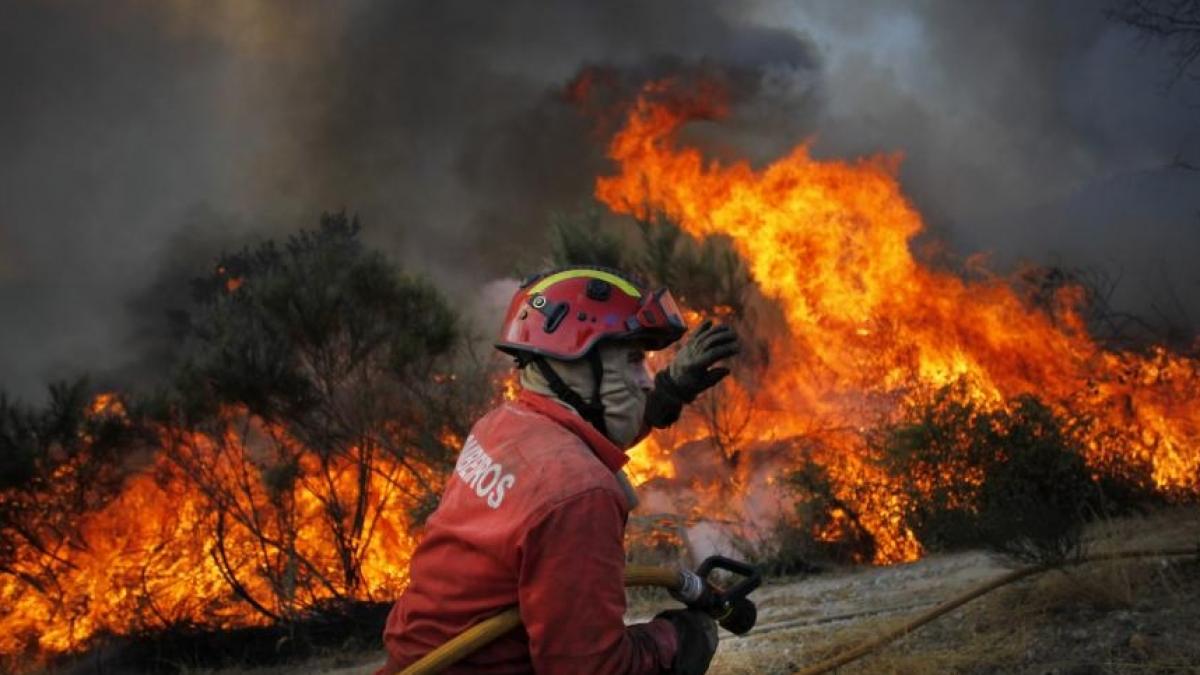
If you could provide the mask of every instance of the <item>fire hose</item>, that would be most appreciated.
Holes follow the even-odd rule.
[[[625,582],[626,587],[656,586],[666,588],[692,608],[704,610],[717,619],[721,626],[741,636],[752,629],[757,619],[757,608],[746,596],[761,584],[761,576],[752,566],[715,555],[706,560],[695,573],[659,567],[633,566],[626,567]],[[797,671],[795,675],[822,675],[870,654],[963,605],[997,589],[1026,578],[1063,567],[1059,565],[1034,565],[1012,571],[944,602],[897,627],[846,651]],[[442,671],[520,624],[519,610],[513,607],[472,627],[402,671],[401,675],[428,675]],[[1121,551],[1090,556],[1066,562],[1066,567],[1098,562],[1154,557],[1200,556],[1200,548],[1183,548]],[[714,586],[706,579],[713,569],[721,569],[742,575],[743,580],[725,592]]]
[[[720,556],[713,556],[706,559],[695,572],[658,567],[630,565],[625,569],[625,587],[661,587],[670,591],[690,608],[706,612],[724,628],[738,635],[744,634],[752,629],[757,619],[757,608],[747,596],[761,584],[762,577],[755,568],[745,563]],[[520,625],[521,621],[518,607],[512,607],[471,627],[402,671],[400,675],[431,675],[442,671]],[[708,580],[715,570],[721,570],[742,578],[726,590]]]

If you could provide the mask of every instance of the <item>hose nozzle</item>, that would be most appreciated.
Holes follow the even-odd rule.
[[[706,559],[695,572],[685,570],[679,571],[679,587],[671,594],[677,599],[694,609],[708,613],[725,629],[739,635],[744,634],[754,627],[757,617],[756,605],[746,596],[761,584],[761,575],[758,570],[748,564],[720,556],[713,556]],[[726,591],[708,582],[708,577],[714,569],[721,569],[744,578]]]

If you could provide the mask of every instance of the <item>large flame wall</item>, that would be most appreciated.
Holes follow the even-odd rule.
[[[969,396],[983,405],[1001,405],[1012,396],[1031,392],[1061,411],[1090,420],[1084,438],[1091,466],[1118,472],[1149,464],[1152,486],[1168,494],[1196,495],[1200,490],[1200,374],[1197,361],[1156,349],[1145,355],[1103,351],[1088,335],[1076,310],[1079,289],[1065,288],[1056,294],[1054,313],[1032,309],[1001,279],[972,282],[921,264],[912,254],[911,241],[923,228],[921,217],[901,192],[896,176],[897,159],[881,157],[851,162],[814,160],[804,145],[761,169],[706,160],[697,149],[678,146],[678,131],[688,120],[721,118],[725,111],[723,98],[710,92],[680,92],[669,81],[647,85],[608,149],[619,171],[596,182],[596,196],[614,211],[646,218],[661,212],[694,237],[727,236],[746,261],[756,286],[780,307],[786,321],[786,334],[771,337],[771,366],[763,378],[770,402],[757,412],[751,435],[760,442],[808,434],[814,429],[863,429],[898,411],[912,397],[955,382],[967,382]],[[878,541],[877,563],[909,559],[920,555],[920,544],[902,525],[901,489],[890,490],[858,435],[827,436],[833,450],[818,459],[838,483],[840,496],[857,507],[865,526]],[[663,453],[652,440],[640,450],[639,474],[654,475]],[[864,483],[882,487],[871,493],[856,488]]]

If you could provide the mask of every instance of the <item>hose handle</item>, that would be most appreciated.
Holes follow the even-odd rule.
[[[756,605],[746,596],[762,584],[761,574],[751,565],[720,556],[712,556],[703,561],[695,573],[684,570],[680,572],[680,587],[672,594],[693,609],[704,611],[714,618],[721,626],[738,635],[748,632],[756,624],[757,614]],[[729,589],[724,590],[708,581],[708,577],[716,568],[739,575],[743,578]]]
[[[743,578],[729,589],[718,592],[717,598],[724,605],[736,600],[745,598],[762,584],[762,574],[753,566],[747,563],[722,556],[714,555],[705,559],[697,569],[696,574],[707,583],[710,574],[717,569],[728,571]]]

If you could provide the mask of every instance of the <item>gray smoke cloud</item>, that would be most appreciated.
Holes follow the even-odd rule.
[[[737,74],[744,93],[731,121],[689,130],[715,151],[764,163],[810,136],[819,156],[903,152],[902,181],[936,233],[958,251],[993,250],[1000,266],[1021,259],[1100,263],[1124,270],[1132,304],[1149,301],[1168,277],[1184,297],[1195,295],[1197,276],[1183,260],[1197,251],[1197,173],[1169,167],[1176,155],[1200,162],[1200,132],[1185,83],[1164,94],[1167,58],[1103,16],[1098,3],[824,2],[415,2],[358,1],[285,3],[115,0],[105,3],[3,3],[0,13],[0,346],[0,388],[34,398],[47,379],[88,370],[119,383],[154,376],[164,337],[160,319],[187,278],[203,271],[220,249],[314,225],[320,211],[345,208],[362,216],[370,242],[460,297],[472,297],[477,284],[509,273],[515,260],[539,251],[547,212],[574,209],[590,197],[593,177],[608,170],[592,124],[562,99],[563,86],[585,66],[610,66],[629,78],[709,65]]]

